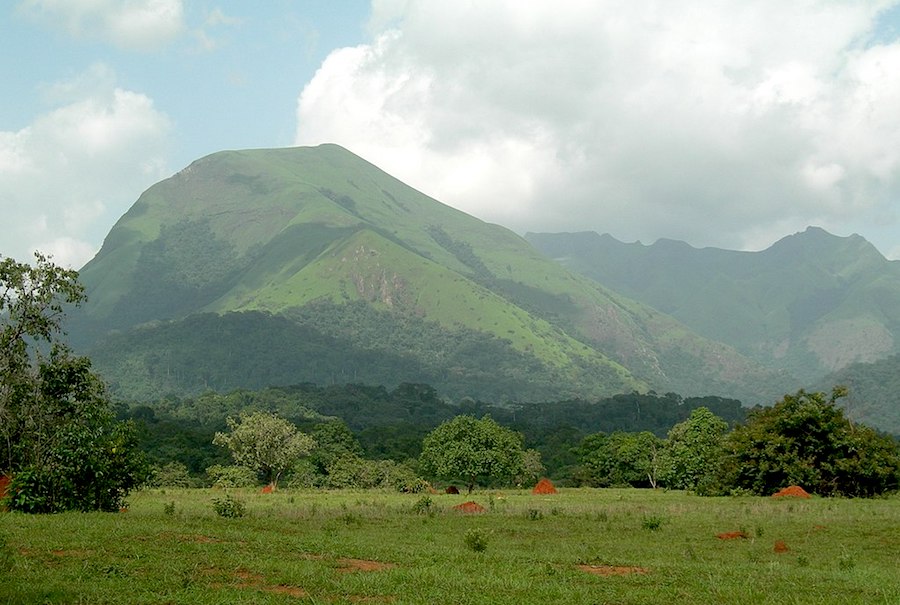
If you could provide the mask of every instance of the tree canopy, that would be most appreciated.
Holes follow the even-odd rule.
[[[0,260],[0,436],[3,450],[0,459],[0,472],[13,476],[6,503],[10,508],[31,512],[56,512],[66,510],[117,510],[130,490],[146,478],[147,468],[143,457],[137,450],[133,425],[116,422],[108,401],[104,385],[93,372],[88,358],[74,356],[59,340],[65,305],[78,304],[85,298],[76,272],[58,267],[48,257],[37,253],[34,266],[5,258]]]
[[[447,480],[464,480],[470,494],[476,484],[508,480],[523,472],[523,437],[518,433],[498,424],[489,415],[477,420],[474,416],[462,415],[442,423],[424,438],[420,460],[421,469],[424,474]]]
[[[268,483],[276,485],[281,475],[304,456],[308,455],[315,445],[314,439],[308,435],[299,431],[294,424],[274,414],[265,412],[241,413],[239,420],[229,417],[227,421],[230,432],[217,432],[214,437],[214,443],[229,449],[236,464],[249,468],[260,475]]]
[[[783,398],[772,407],[755,409],[750,414],[746,423],[737,427],[725,440],[721,482],[724,487],[744,489],[763,496],[789,485],[797,485],[820,495],[871,496],[897,489],[900,484],[900,450],[893,440],[865,426],[854,426],[834,403],[846,394],[846,389],[837,386],[830,397],[822,392],[807,393],[803,390]]]

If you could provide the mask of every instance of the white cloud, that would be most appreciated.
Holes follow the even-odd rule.
[[[23,260],[30,259],[33,249],[54,253],[56,262],[79,269],[96,251],[96,242],[100,242],[117,218],[132,204],[142,190],[163,176],[166,163],[167,142],[171,126],[168,118],[154,107],[152,100],[141,94],[115,87],[108,67],[96,66],[72,83],[64,83],[52,88],[72,96],[76,90],[80,96],[38,117],[27,127],[15,132],[0,131],[0,212],[18,229],[4,232],[1,254]],[[93,80],[97,87],[89,92],[85,84]]]
[[[900,40],[876,40],[879,15],[897,1],[810,0],[802,3],[687,0],[675,3],[573,0],[556,3],[487,2],[459,3],[418,0],[375,0],[372,10],[372,44],[333,52],[299,98],[296,144],[340,143],[421,190],[477,216],[523,230],[599,230],[627,239],[683,238],[697,245],[753,247],[815,223],[842,234],[849,226],[862,231],[867,221],[895,221],[900,193]]]
[[[21,6],[26,13],[52,25],[63,29],[74,37],[103,40],[123,49],[142,51],[155,50],[164,46],[179,36],[185,29],[183,0],[24,0]]]

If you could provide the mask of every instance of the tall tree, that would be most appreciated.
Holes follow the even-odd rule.
[[[239,420],[229,417],[227,421],[229,432],[217,432],[212,442],[229,449],[236,464],[251,469],[260,475],[268,483],[276,487],[281,475],[315,447],[315,440],[308,435],[299,431],[294,424],[274,414],[266,412],[241,413]]]
[[[420,469],[424,474],[447,480],[464,480],[470,494],[477,483],[508,481],[523,471],[523,438],[520,434],[501,426],[488,416],[478,419],[472,416],[462,415],[442,423],[424,438],[420,460]]]
[[[665,451],[665,469],[662,476],[668,488],[694,490],[714,477],[722,455],[722,443],[729,425],[705,407],[698,407],[692,411],[688,419],[676,425],[669,431]]]
[[[133,425],[115,422],[102,381],[92,372],[88,358],[74,356],[58,339],[65,305],[81,303],[85,297],[76,272],[58,267],[47,256],[36,253],[34,266],[6,258],[0,259],[0,434],[3,450],[0,460],[0,472],[13,475],[7,503],[11,508],[32,512],[55,512],[65,510],[116,510],[122,503],[127,493],[146,477],[147,467],[142,455],[137,450]]]
[[[751,412],[745,425],[738,426],[726,439],[722,471],[722,487],[739,488],[765,495],[789,485],[797,485],[821,495],[872,496],[897,489],[900,484],[900,448],[897,443],[865,426],[851,424],[835,402],[846,393],[846,389],[837,386],[830,397],[821,392],[808,393],[802,390],[786,396],[772,407],[757,409]]]

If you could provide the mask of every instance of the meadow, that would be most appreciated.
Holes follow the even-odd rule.
[[[900,496],[880,499],[779,499],[745,496],[708,499],[675,491],[624,489],[564,489],[554,495],[536,496],[527,491],[476,491],[473,495],[405,494],[375,491],[280,490],[269,495],[249,490],[161,489],[132,493],[127,510],[119,513],[67,513],[51,515],[0,514],[0,603],[169,604],[271,603],[522,604],[667,603],[900,604]],[[462,514],[452,507],[472,499],[486,509],[482,514]],[[245,506],[242,517],[222,517],[214,509],[215,501],[226,514],[235,500]],[[717,537],[728,532],[742,535],[729,540]]]

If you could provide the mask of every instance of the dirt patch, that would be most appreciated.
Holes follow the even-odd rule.
[[[65,550],[60,549],[58,550],[52,550],[51,553],[54,557],[88,558],[94,555],[94,551],[88,550],[73,549]]]
[[[275,491],[275,487],[273,484],[269,484],[265,486],[260,490],[260,493],[265,494],[270,494],[274,492]]]
[[[395,564],[376,561],[347,558],[338,559],[338,563],[341,565],[337,570],[342,573],[357,572],[373,572],[386,570],[396,567]]]
[[[748,539],[749,535],[743,531],[736,531],[732,532],[726,532],[717,534],[716,538],[723,540]]]
[[[773,498],[782,498],[786,497],[791,498],[802,498],[807,499],[811,497],[809,493],[805,491],[802,487],[793,485],[785,488],[777,492],[772,495]]]
[[[9,476],[5,475],[0,475],[0,500],[6,497],[11,480]]]
[[[640,567],[632,566],[593,565],[588,565],[585,564],[576,566],[582,571],[595,575],[604,577],[617,576],[622,576],[636,574],[642,575],[649,573],[648,569]]]
[[[309,596],[309,593],[301,588],[293,586],[281,585],[275,586],[257,586],[258,589],[267,592],[279,594],[284,594],[295,597],[300,598]]]
[[[473,501],[469,501],[455,506],[454,505],[453,510],[468,514],[485,513],[485,508]]]
[[[779,540],[774,543],[773,552],[781,554],[782,553],[789,552],[789,548],[784,541]]]
[[[550,480],[546,478],[542,478],[534,487],[531,494],[537,495],[541,495],[554,494],[558,493],[556,488]]]

